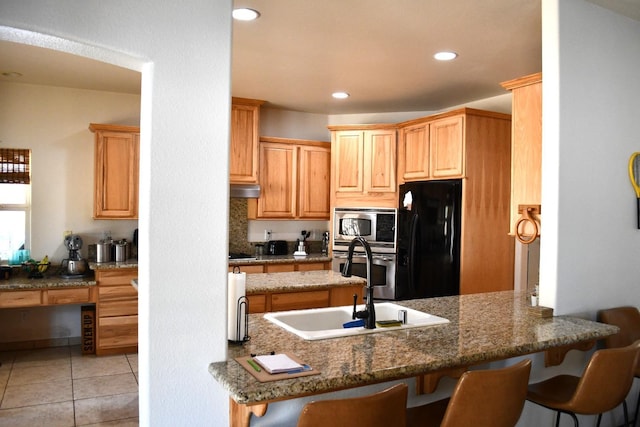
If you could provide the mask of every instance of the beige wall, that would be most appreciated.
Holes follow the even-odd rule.
[[[87,256],[87,245],[96,242],[105,230],[109,230],[114,238],[131,238],[138,221],[128,220],[92,220],[93,186],[93,134],[88,129],[89,122],[138,125],[140,114],[140,96],[115,93],[12,83],[0,83],[0,140],[3,147],[32,149],[32,187],[31,254],[35,260],[48,254],[53,264],[58,263],[69,254],[63,244],[63,231],[71,230],[83,238],[82,256]],[[14,310],[0,310],[0,324],[13,326],[10,328],[0,328],[0,342],[7,342],[80,336],[80,306]]]

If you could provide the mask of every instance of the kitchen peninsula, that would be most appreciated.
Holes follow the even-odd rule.
[[[545,318],[538,316],[531,310],[525,293],[510,291],[404,301],[397,302],[410,308],[447,318],[451,322],[444,325],[393,331],[314,341],[306,341],[270,322],[258,314],[250,315],[249,323],[252,339],[241,346],[229,346],[227,360],[210,364],[209,372],[230,394],[230,426],[248,426],[251,413],[260,416],[265,414],[269,402],[289,399],[382,382],[419,376],[453,368],[460,368],[537,352],[547,352],[592,342],[617,332],[616,327],[578,318],[562,316]],[[318,371],[318,375],[261,383],[242,367],[234,358],[254,354],[265,354],[272,351],[291,354]]]

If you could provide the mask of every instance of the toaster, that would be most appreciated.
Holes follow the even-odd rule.
[[[283,240],[274,240],[268,242],[266,246],[266,253],[269,255],[286,255],[288,252],[287,242]]]

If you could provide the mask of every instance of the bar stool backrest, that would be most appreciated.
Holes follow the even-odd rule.
[[[313,401],[306,404],[299,417],[297,427],[313,427],[340,426],[351,427],[356,426],[379,427],[405,427],[406,421],[406,412],[408,388],[406,384],[398,384],[385,390],[371,395],[360,397],[341,399]]]
[[[525,401],[531,366],[531,361],[527,359],[503,369],[490,369],[465,372],[458,381],[449,402],[440,427],[479,426],[506,427],[515,426],[521,414]]]

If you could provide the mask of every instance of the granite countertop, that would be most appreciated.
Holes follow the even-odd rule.
[[[59,273],[59,266],[51,266],[44,274],[44,278],[32,279],[28,278],[28,274],[19,267],[14,268],[12,272],[12,277],[8,280],[0,280],[0,291],[27,290],[47,289],[71,287],[96,286],[95,277],[91,271],[79,278],[67,279],[61,277]]]
[[[326,262],[330,262],[332,258],[324,254],[313,253],[303,257],[294,257],[293,254],[281,255],[264,255],[256,257],[256,259],[230,259],[228,262],[229,266],[242,265],[251,265],[274,264],[305,263]]]
[[[250,294],[280,292],[305,291],[311,290],[326,289],[330,287],[364,284],[366,284],[366,279],[356,276],[344,277],[338,272],[327,270],[317,270],[319,271],[296,272],[266,273],[246,274],[246,293]]]
[[[88,262],[88,265],[91,270],[120,269],[121,268],[138,268],[138,259],[130,259],[124,262],[113,262],[99,263],[91,261]]]
[[[583,341],[599,339],[617,332],[616,327],[574,317],[563,316],[543,318],[531,314],[525,293],[505,291],[491,293],[402,301],[397,304],[450,319],[450,324],[314,341],[306,341],[264,319],[262,314],[249,315],[249,332],[251,340],[240,346],[229,345],[226,361],[210,363],[209,372],[239,405],[286,399],[414,376],[448,368],[466,366],[538,352]],[[233,358],[251,354],[265,354],[272,351],[292,353],[321,374],[286,380],[261,383],[237,363]]]

